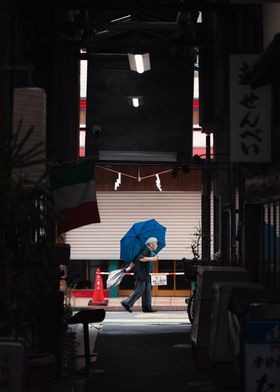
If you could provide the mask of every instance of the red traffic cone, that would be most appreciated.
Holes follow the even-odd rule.
[[[95,283],[93,292],[93,296],[92,300],[89,301],[88,305],[107,305],[109,301],[104,299],[104,294],[103,283],[102,278],[100,272],[100,268],[97,268],[96,271]]]

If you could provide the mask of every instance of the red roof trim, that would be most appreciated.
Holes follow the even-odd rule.
[[[86,103],[87,103],[86,99],[80,99],[80,108],[86,108]]]
[[[79,156],[81,157],[85,157],[85,147],[80,147],[79,150]]]
[[[206,147],[194,147],[193,150],[193,156],[196,155],[200,155],[198,156],[202,155],[202,157],[200,158],[205,159],[206,157]],[[212,160],[213,156],[214,150],[212,146],[210,150],[211,158]]]

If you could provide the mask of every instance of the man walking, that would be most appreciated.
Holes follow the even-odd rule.
[[[150,280],[150,273],[152,269],[152,262],[158,261],[158,257],[154,253],[158,246],[158,241],[156,237],[151,237],[145,242],[145,246],[142,248],[133,261],[124,271],[129,272],[134,267],[134,275],[136,282],[136,286],[134,292],[125,300],[121,302],[121,304],[127,312],[132,312],[132,308],[135,302],[142,296],[142,308],[143,312],[155,312],[151,305],[152,299],[152,292]]]

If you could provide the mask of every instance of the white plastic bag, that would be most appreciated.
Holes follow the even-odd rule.
[[[118,286],[121,282],[125,274],[124,269],[120,269],[112,271],[111,271],[108,276],[106,284],[107,289],[111,289]]]

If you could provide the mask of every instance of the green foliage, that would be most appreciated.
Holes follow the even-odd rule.
[[[73,295],[73,291],[76,287],[76,285],[74,284],[69,284],[66,280],[65,284],[64,293],[64,319],[66,320],[70,317],[71,317],[73,312],[73,308],[72,305],[75,299]]]
[[[50,290],[53,279],[52,273],[49,267],[49,261],[45,250],[50,238],[49,233],[53,230],[55,213],[52,204],[46,178],[47,170],[42,170],[42,176],[33,182],[28,175],[28,171],[39,165],[46,168],[46,161],[41,158],[45,155],[44,143],[30,144],[33,131],[33,127],[29,128],[26,132],[22,130],[22,122],[21,120],[16,131],[13,135],[5,133],[0,134],[0,255],[0,305],[1,309],[0,324],[0,333],[5,329],[19,331],[26,321],[30,321],[33,309],[40,297],[40,293],[46,290]],[[39,244],[42,255],[38,254],[37,264],[31,261],[28,253],[30,250],[29,246],[31,242]]]
[[[47,216],[52,210],[50,200],[50,193],[46,181],[46,170],[43,174],[36,182],[32,181],[26,174],[36,165],[44,165],[47,163],[42,158],[44,150],[43,143],[38,143],[28,148],[34,127],[29,128],[22,136],[22,120],[14,135],[0,134],[0,219],[1,223],[0,234],[0,244],[6,243],[14,249],[17,245],[22,244],[32,236],[32,231],[47,224],[49,220]]]
[[[196,231],[194,232],[192,236],[193,236],[191,244],[191,249],[193,256],[194,259],[199,259],[200,257],[200,253],[202,234],[202,230],[200,225],[196,227]]]

